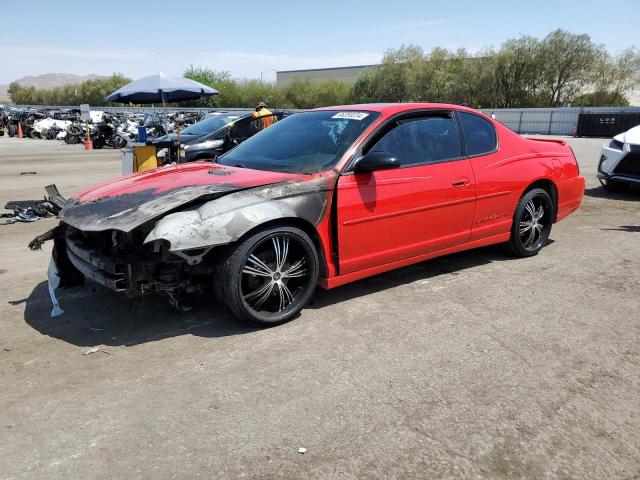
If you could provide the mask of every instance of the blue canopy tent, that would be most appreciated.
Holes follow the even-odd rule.
[[[130,83],[122,87],[106,97],[106,100],[110,102],[133,103],[141,103],[145,104],[154,103],[162,103],[164,108],[167,102],[176,102],[194,100],[203,97],[217,95],[218,91],[201,83],[182,77],[166,75],[162,73],[141,78]]]

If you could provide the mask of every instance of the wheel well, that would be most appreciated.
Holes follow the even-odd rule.
[[[557,188],[554,182],[548,179],[541,179],[534,182],[527,186],[522,195],[536,188],[541,188],[547,192],[550,196],[552,200],[554,212],[554,224],[557,218],[558,202],[558,195]]]
[[[268,221],[254,227],[243,235],[238,241],[252,235],[256,230],[276,226],[288,226],[300,228],[302,230],[311,238],[316,248],[320,262],[319,271],[320,277],[326,277],[327,271],[327,265],[323,245],[320,239],[320,237],[314,225],[303,219],[295,217],[288,217]]]

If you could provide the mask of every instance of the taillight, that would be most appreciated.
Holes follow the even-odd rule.
[[[580,169],[575,153],[570,145],[568,145],[570,150],[577,169],[578,175],[580,174]]]

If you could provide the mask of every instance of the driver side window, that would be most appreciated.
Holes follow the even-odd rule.
[[[401,166],[427,164],[459,158],[462,154],[459,136],[454,119],[437,116],[414,118],[397,121],[395,126],[382,137],[370,148],[368,152],[383,152],[395,157],[400,161]]]

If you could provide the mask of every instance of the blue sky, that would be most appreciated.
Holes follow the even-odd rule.
[[[27,8],[18,1],[0,0],[0,84],[23,76],[54,72],[82,74],[108,74],[118,72],[134,78],[158,72],[180,74],[190,64],[231,71],[237,77],[274,79],[273,69],[313,68],[377,63],[386,49],[410,43],[416,44],[427,50],[437,46],[452,48],[464,47],[474,52],[485,46],[498,46],[507,39],[524,34],[542,37],[552,30],[562,28],[575,33],[586,33],[612,51],[640,44],[640,1],[495,1],[352,1],[348,0],[303,2],[268,0],[245,0],[170,2],[159,0],[149,2],[113,0],[106,2],[32,0]]]

